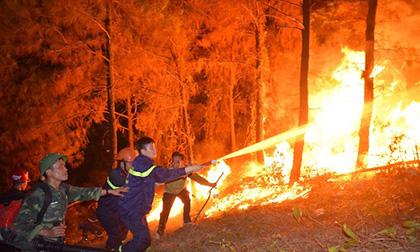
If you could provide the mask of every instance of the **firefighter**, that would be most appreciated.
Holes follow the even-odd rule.
[[[109,250],[114,250],[118,249],[122,242],[126,237],[128,231],[121,219],[118,213],[118,197],[111,195],[100,198],[96,212],[97,217],[107,233],[108,237],[106,244],[106,248]],[[117,158],[119,163],[117,167],[110,172],[103,187],[105,189],[115,189],[124,185],[129,170],[132,166],[134,160],[138,153],[133,149],[128,147],[121,150],[120,151]]]
[[[13,238],[12,225],[14,220],[17,215],[22,204],[23,199],[27,192],[26,190],[30,181],[28,171],[20,165],[12,172],[11,178],[13,183],[11,188],[6,192],[0,196],[0,240],[12,240]],[[2,251],[4,249],[1,247]]]
[[[7,192],[0,196],[0,203],[5,206],[8,206],[12,201],[17,200],[21,200],[24,198],[29,181],[30,182],[28,170],[24,169],[21,165],[17,165],[19,166],[12,172],[11,180],[12,178],[12,188],[7,191]]]
[[[130,169],[127,179],[127,185],[129,190],[119,201],[120,216],[133,235],[132,239],[120,247],[122,251],[144,251],[150,246],[151,240],[146,215],[150,212],[155,192],[155,183],[162,183],[176,179],[197,171],[204,167],[201,165],[194,165],[183,168],[173,169],[168,169],[164,167],[155,165],[153,160],[156,156],[156,149],[153,138],[147,137],[143,137],[136,142],[136,148],[139,154],[134,161],[133,165],[133,169]]]
[[[84,188],[74,186],[64,183],[68,178],[68,172],[65,164],[67,156],[57,153],[48,153],[41,161],[39,167],[44,187],[48,188],[49,199],[49,204],[45,206],[45,201],[47,194],[47,190],[37,187],[29,194],[25,197],[22,205],[13,223],[15,232],[17,237],[14,242],[18,247],[24,251],[35,251],[34,245],[38,242],[53,242],[59,244],[63,244],[65,235],[66,227],[64,223],[64,219],[68,203],[74,201],[98,200],[102,196],[110,194],[120,196],[127,191],[127,188],[121,188],[109,190],[98,187]]]
[[[162,199],[163,203],[163,207],[160,215],[159,226],[157,232],[160,238],[164,233],[166,225],[170,211],[176,197],[180,198],[184,205],[183,213],[183,217],[184,225],[191,223],[190,214],[190,207],[191,205],[189,192],[186,188],[186,177],[173,181],[165,183],[165,191]],[[172,165],[171,169],[176,168],[183,167],[184,155],[178,152],[174,152],[172,155]],[[188,177],[200,184],[212,187],[216,186],[216,183],[211,183],[204,178],[195,173],[191,173]]]

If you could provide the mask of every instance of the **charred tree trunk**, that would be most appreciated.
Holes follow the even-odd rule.
[[[233,92],[236,79],[236,67],[232,64],[230,75],[229,95],[229,107],[230,121],[230,125],[231,145],[231,150],[233,153],[236,149],[236,133],[235,124],[234,97],[233,98],[234,92]]]
[[[126,101],[127,117],[128,138],[129,142],[129,147],[132,149],[134,149],[134,140],[133,123],[133,119],[134,121],[132,110],[131,96],[129,96]]]
[[[104,62],[106,66],[106,75],[107,85],[106,83],[107,95],[108,119],[110,127],[112,133],[112,137],[111,141],[113,154],[114,166],[116,166],[116,161],[118,153],[117,125],[115,113],[115,104],[113,87],[112,64],[111,41],[111,36],[110,38],[111,30],[111,18],[110,13],[111,3],[107,0],[106,7],[105,28],[107,32],[106,37],[106,42],[104,50],[103,48],[104,58]]]
[[[255,121],[255,130],[256,142],[259,142],[263,140],[264,128],[263,119],[264,121],[264,110],[263,101],[264,93],[263,68],[263,63],[265,55],[264,52],[266,32],[265,31],[265,15],[257,5],[257,11],[256,15],[258,18],[257,23],[255,29],[255,42],[256,56],[255,69],[256,73],[255,86],[255,114],[256,112]],[[257,157],[257,161],[260,163],[264,163],[264,155],[262,150],[256,153]]]
[[[363,74],[364,82],[364,103],[360,126],[359,135],[359,145],[357,161],[356,168],[366,168],[367,164],[367,158],[369,150],[369,144],[370,126],[371,122],[372,114],[374,91],[374,83],[371,74],[374,67],[374,34],[375,24],[377,5],[377,0],[369,0],[366,33],[365,65],[365,69]]]
[[[255,119],[255,127],[256,133],[255,137],[257,143],[258,142],[262,141],[263,130],[262,127],[263,126],[262,121],[261,90],[262,81],[261,78],[261,52],[260,43],[261,43],[258,29],[257,28],[255,33],[256,51],[256,62],[255,66],[256,70],[256,81],[255,100],[256,98],[255,105],[256,105],[255,110],[256,114]],[[257,152],[257,160],[259,163],[263,163],[263,153],[264,152],[261,151]]]
[[[232,38],[231,55],[231,62],[230,75],[229,96],[229,106],[230,124],[231,144],[231,150],[233,153],[236,149],[236,134],[235,123],[235,119],[234,114],[235,116],[234,105],[234,89],[236,82],[236,66],[233,61],[234,61],[233,50],[234,52],[234,41]]]
[[[303,0],[302,10],[303,12],[303,24],[304,28],[302,31],[302,43],[301,56],[300,79],[300,102],[299,117],[298,126],[300,127],[306,125],[308,121],[308,79],[309,57],[310,28],[310,16],[311,0]],[[304,135],[300,138],[296,139],[294,146],[294,154],[293,165],[290,176],[290,185],[298,181],[300,176],[301,170],[302,160],[304,145]]]

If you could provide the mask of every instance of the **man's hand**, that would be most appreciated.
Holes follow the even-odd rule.
[[[40,230],[39,235],[46,237],[51,237],[49,238],[58,237],[65,237],[65,235],[66,225],[65,225],[61,223],[60,225],[52,227],[51,229],[47,229],[45,228]]]
[[[193,165],[185,167],[185,172],[188,174],[199,171],[200,170],[205,167],[207,167],[199,164],[197,165]]]
[[[108,190],[108,193],[113,195],[116,196],[124,196],[124,193],[127,192],[128,192],[128,187],[121,187],[116,189],[110,190]]]

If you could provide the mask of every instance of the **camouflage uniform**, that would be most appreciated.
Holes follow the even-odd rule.
[[[52,193],[52,200],[46,211],[43,219],[40,225],[35,225],[38,213],[40,212],[44,202],[44,193],[42,189],[38,188],[35,190],[25,198],[21,208],[14,222],[14,228],[17,236],[15,244],[23,250],[31,250],[33,249],[30,243],[35,238],[41,238],[48,241],[57,242],[63,242],[63,238],[49,238],[37,236],[41,229],[45,228],[49,229],[51,228],[59,223],[64,223],[65,214],[66,212],[68,203],[76,201],[98,200],[102,190],[100,187],[86,188],[77,187],[62,183],[58,190],[49,185]]]

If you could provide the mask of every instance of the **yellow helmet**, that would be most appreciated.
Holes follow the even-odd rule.
[[[117,159],[118,161],[122,161],[133,162],[136,157],[138,154],[139,153],[135,150],[129,147],[128,147],[121,149],[118,154]]]

